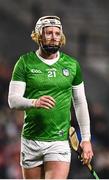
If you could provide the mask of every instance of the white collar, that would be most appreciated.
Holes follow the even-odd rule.
[[[46,59],[40,56],[39,53],[39,49],[38,51],[37,49],[36,54],[40,60],[46,64],[51,65],[55,64],[58,60],[60,56],[59,50],[57,53],[57,57],[53,59]]]

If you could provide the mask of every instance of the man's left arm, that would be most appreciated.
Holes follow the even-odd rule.
[[[83,161],[84,159],[83,163],[86,164],[92,159],[93,155],[92,146],[90,140],[91,140],[90,127],[90,120],[88,108],[85,92],[84,85],[84,83],[83,82],[78,85],[76,85],[72,87],[73,89],[73,103],[74,107],[77,120],[80,128],[81,136],[82,139],[80,144],[83,151]]]

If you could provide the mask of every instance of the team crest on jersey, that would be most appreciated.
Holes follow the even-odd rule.
[[[70,73],[68,69],[63,69],[63,75],[65,76],[69,76]]]

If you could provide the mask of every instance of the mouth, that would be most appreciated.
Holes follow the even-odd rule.
[[[59,44],[59,42],[55,41],[50,42],[50,41],[45,44],[49,45],[54,46]]]

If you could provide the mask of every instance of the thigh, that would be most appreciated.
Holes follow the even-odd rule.
[[[30,169],[22,167],[22,172],[24,180],[25,179],[43,179],[44,177],[44,170],[43,165],[40,165],[40,166],[32,168],[28,168]]]
[[[44,165],[45,175],[45,179],[66,179],[68,175],[69,171],[70,164],[71,158],[71,150],[69,146],[69,142],[67,141],[56,141],[54,142],[50,142],[49,145],[50,145],[46,151],[45,155],[44,156]]]
[[[60,161],[62,162],[56,161],[48,161],[44,163],[45,177],[45,179],[67,179],[69,171],[70,165],[70,163],[68,162],[64,162]]]

